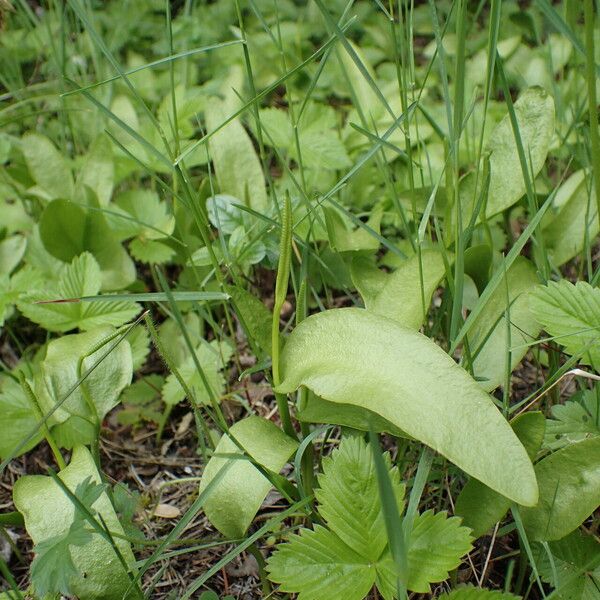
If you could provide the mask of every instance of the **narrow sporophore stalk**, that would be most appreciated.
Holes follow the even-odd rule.
[[[287,294],[291,262],[292,216],[291,202],[288,194],[285,199],[284,208],[281,215],[282,220],[281,224],[280,251],[278,264],[272,320],[272,375],[274,388],[280,384],[279,360],[280,339],[279,322],[280,313]],[[284,431],[290,436],[297,437],[292,424],[286,395],[275,393],[276,400]]]
[[[598,120],[596,88],[596,73],[594,39],[594,32],[595,20],[593,0],[584,0],[585,42],[586,64],[586,76],[588,92],[588,104],[590,131],[591,151],[591,158],[595,189],[596,203],[598,214],[598,218],[600,218],[600,139],[598,129]]]

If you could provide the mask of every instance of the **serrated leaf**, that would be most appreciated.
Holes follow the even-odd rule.
[[[462,517],[464,525],[472,529],[473,535],[477,538],[486,533],[492,526],[503,518],[510,508],[510,500],[498,494],[475,479],[471,479],[465,486],[456,500],[455,509],[455,514]],[[541,412],[529,412],[516,417],[510,424],[527,451],[529,456],[533,461],[543,441],[545,427],[545,419]]]
[[[560,600],[600,600],[600,545],[591,535],[585,535],[579,530],[574,532],[560,540],[548,544],[552,557],[552,562],[544,548],[540,547],[536,553],[536,564],[542,579],[555,588],[553,596]]]
[[[536,318],[550,335],[557,337],[556,341],[563,346],[569,355],[581,355],[580,362],[593,366],[596,370],[600,369],[600,346],[598,342],[600,335],[600,290],[582,281],[573,284],[564,279],[558,282],[549,282],[547,286],[538,286],[530,298],[530,307]]]
[[[144,240],[136,237],[129,245],[129,249],[133,257],[138,261],[149,264],[162,264],[170,261],[175,256],[176,252],[172,247],[160,241],[152,240]]]
[[[71,199],[74,192],[74,185],[70,167],[55,145],[45,136],[35,133],[26,133],[21,140],[21,147],[29,172],[36,183],[46,194],[48,199],[52,200],[56,198]]]
[[[381,555],[387,543],[387,535],[379,495],[375,466],[370,448],[359,437],[345,438],[339,449],[323,460],[323,471],[318,479],[320,488],[316,492],[316,497],[319,504],[319,511],[332,531],[351,548],[363,557],[376,562]],[[399,512],[403,511],[404,485],[399,483],[399,474],[397,468],[391,469],[388,455],[387,466],[397,500]]]
[[[438,451],[468,473],[498,492],[521,504],[531,506],[537,502],[537,486],[532,464],[525,450],[506,421],[477,383],[442,350],[426,337],[393,321],[361,309],[350,308],[329,310],[309,317],[296,328],[288,339],[281,356],[282,382],[277,391],[288,394],[303,384],[325,400],[363,407],[375,412],[407,433]]]
[[[61,535],[55,536],[36,544],[35,548],[36,556],[31,565],[31,578],[36,592],[42,597],[48,594],[59,592],[64,595],[70,595],[72,579],[78,577],[79,573],[73,561],[70,547],[81,547],[88,543],[91,538],[90,532],[85,530],[81,521],[75,521],[67,532]]]
[[[167,203],[161,200],[156,192],[147,189],[127,190],[129,191],[120,194],[115,198],[114,207],[123,212],[124,216],[129,218],[110,217],[110,222],[114,227],[120,239],[125,239],[137,236],[145,241],[164,238],[173,233],[175,222],[174,216],[170,212]]]
[[[364,258],[355,259],[352,264],[351,271],[353,282],[361,294],[366,308],[373,313],[393,319],[406,326],[416,330],[423,324],[433,293],[446,273],[442,254],[435,250],[423,250],[420,258],[416,255],[404,260],[393,273],[388,275],[377,269],[377,274]]]
[[[340,538],[324,527],[316,525],[314,530],[303,529],[300,535],[292,535],[289,542],[280,546],[268,561],[269,578],[280,585],[281,591],[298,593],[298,600],[321,600],[325,598],[333,600],[363,600],[375,583],[376,573],[375,566],[345,544]]]
[[[19,309],[26,317],[50,331],[65,332],[76,328],[87,330],[103,325],[119,326],[133,318],[140,310],[140,304],[122,301],[70,302],[52,302],[59,300],[98,295],[101,284],[101,273],[98,264],[90,253],[86,252],[74,258],[70,265],[64,265],[53,285],[46,282],[19,300],[18,305]]]
[[[225,380],[221,372],[231,357],[232,351],[230,344],[214,341],[201,343],[196,350],[196,356],[214,396],[218,399],[223,393],[225,385]],[[195,400],[200,404],[210,404],[210,394],[206,388],[192,356],[188,356],[179,366],[179,372],[189,389],[193,391]],[[170,374],[167,378],[162,391],[162,396],[165,403],[171,405],[181,402],[185,397],[185,391],[174,374]]]
[[[206,500],[204,507],[207,516],[213,525],[224,535],[232,538],[243,537],[259,509],[272,484],[252,463],[242,457],[240,449],[228,435],[224,434],[215,449],[215,454],[206,465],[200,484],[200,493],[204,490],[228,461],[235,461],[223,476]],[[263,418],[252,416],[238,422],[230,428],[230,432],[252,458],[267,469],[275,473],[279,472],[297,447],[297,442],[286,435],[273,423]],[[238,454],[241,458],[229,458],[218,454]]]
[[[317,525],[313,530],[303,529],[300,534],[290,536],[288,543],[279,546],[268,562],[267,568],[273,581],[282,584],[280,590],[300,593],[299,598],[306,600],[319,600],[326,597],[362,600],[375,584],[385,599],[396,598],[396,568],[387,544],[387,536],[372,451],[360,436],[343,437],[340,445],[324,463],[323,474],[319,476],[320,489],[316,492],[319,513],[326,519],[329,530]],[[463,555],[471,549],[471,537],[468,529],[461,526],[458,518],[447,518],[445,513],[434,514],[430,511],[415,517],[408,544],[408,588],[412,591],[429,591],[429,583],[445,580],[449,571],[459,564]],[[404,486],[398,480],[397,468],[391,468],[389,456],[385,456],[386,465],[400,510],[403,502]]]
[[[445,512],[435,513],[429,510],[415,517],[408,544],[408,589],[415,592],[426,593],[430,592],[430,584],[445,580],[451,570],[455,569],[461,562],[463,556],[471,550],[471,537],[469,529],[461,526],[461,519],[454,517],[448,517]],[[396,580],[391,555],[388,551],[380,561],[378,587],[385,598],[392,598],[395,591]]]
[[[14,486],[13,495],[16,507],[24,516],[26,528],[34,543],[38,545],[58,536],[64,536],[77,519],[79,514],[73,503],[50,477],[34,475],[21,477]],[[89,540],[71,551],[72,562],[77,572],[77,577],[68,577],[68,586],[71,595],[92,600],[117,600],[136,597],[132,592],[124,596],[129,586],[129,579],[110,544],[96,532],[90,531]],[[88,477],[96,484],[103,483],[88,449],[80,445],[74,449],[70,464],[58,474],[72,492]],[[115,533],[115,542],[126,562],[132,569],[135,561],[129,542],[121,538],[124,532],[106,493],[102,493],[93,504],[93,509],[100,514],[111,531]]]
[[[540,491],[540,500],[537,506],[520,510],[526,532],[531,540],[558,540],[574,530],[600,506],[600,437],[595,437],[571,445],[557,451],[537,463],[535,469]]]
[[[600,387],[596,386],[591,390],[585,390],[578,394],[579,398],[568,401],[563,405],[559,404],[552,406],[552,418],[547,420],[546,432],[544,443],[546,447],[554,450],[590,437],[600,436]]]

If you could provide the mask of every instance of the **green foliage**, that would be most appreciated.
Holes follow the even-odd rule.
[[[92,255],[86,252],[74,258],[71,263],[63,267],[54,282],[36,280],[37,289],[30,289],[18,302],[19,310],[32,321],[39,324],[49,331],[65,332],[73,329],[88,330],[104,325],[119,326],[135,317],[139,310],[139,304],[130,302],[98,300],[93,302],[77,302],[76,300],[82,297],[98,295],[101,287],[101,274],[99,266]]]
[[[473,586],[465,585],[456,588],[450,592],[439,597],[440,600],[519,600],[520,597],[506,592],[488,590]]]
[[[360,309],[341,309],[328,311],[308,318],[296,328],[286,343],[282,356],[282,382],[277,391],[292,392],[302,384],[327,401],[356,405],[376,413],[410,435],[435,449],[468,473],[498,492],[522,504],[530,506],[537,502],[537,487],[530,459],[508,424],[476,382],[445,353],[429,339],[391,320]]]
[[[503,496],[498,494],[480,482],[475,479],[470,479],[467,483],[456,500],[455,513],[463,518],[463,524],[471,528],[475,537],[479,537],[487,532],[492,527],[503,518],[510,508],[510,500]],[[530,412],[516,417],[510,424],[526,450],[531,460],[534,460],[542,444],[544,436],[546,420],[540,412]]]
[[[410,328],[417,329],[423,324],[434,292],[446,272],[442,254],[435,250],[423,250],[420,256],[414,255],[404,261],[392,274],[388,275],[378,269],[367,259],[359,257],[353,261],[351,270],[353,282],[361,294],[366,308],[373,313],[393,319]]]
[[[213,456],[206,465],[200,485],[200,493],[206,488],[223,467],[234,461],[207,498],[204,509],[211,523],[225,536],[235,538],[243,536],[252,522],[272,484],[257,467],[245,457],[247,455],[264,468],[274,473],[279,472],[297,447],[297,443],[285,434],[271,422],[259,417],[251,416],[238,422],[230,428],[229,433],[222,436],[216,448]],[[243,448],[243,454],[238,444]]]
[[[537,338],[540,328],[529,307],[529,292],[539,282],[534,265],[523,257],[518,257],[490,297],[484,308],[475,320],[467,337],[472,359],[471,367],[475,377],[486,391],[491,391],[506,382],[507,374],[513,371],[526,353],[531,342]]]
[[[291,535],[288,542],[278,548],[269,560],[267,568],[271,579],[280,585],[282,591],[299,593],[299,600],[315,600],[322,598],[362,600],[375,584],[385,599],[395,598],[395,567],[389,552],[383,514],[377,488],[374,460],[370,449],[360,437],[343,438],[339,448],[323,463],[323,472],[319,477],[318,510],[328,527],[315,525],[313,530],[303,528],[300,533]],[[408,541],[408,588],[413,591],[428,592],[430,583],[442,581],[471,547],[468,530],[460,526],[460,520],[428,511],[416,517]],[[388,455],[386,462],[399,510],[403,506],[404,485],[400,483],[397,467],[392,469]]]
[[[554,587],[555,597],[561,600],[597,600],[600,596],[599,586],[600,582],[600,544],[591,535],[586,535],[579,531],[575,531],[560,540],[549,543],[547,548],[540,547],[536,549],[536,559],[541,578]]]
[[[536,318],[550,335],[556,338],[557,343],[561,344],[570,355],[576,355],[582,363],[591,365],[597,369],[600,369],[600,351],[597,343],[600,326],[600,290],[583,281],[573,284],[565,280],[557,282],[549,282],[547,286],[539,286],[531,296],[530,306]]]
[[[523,522],[529,538],[535,540],[559,540],[574,530],[588,517],[594,512],[600,503],[600,473],[597,466],[600,462],[600,437],[593,437],[562,448],[537,463],[535,469],[540,491],[540,502],[533,508],[522,509]]]
[[[600,436],[600,387],[596,386],[591,390],[585,390],[563,404],[557,404],[552,407],[552,413],[553,419],[548,419],[546,423],[546,433],[544,445],[553,450],[558,449],[566,445],[591,437]]]
[[[112,545],[92,528],[72,501],[50,477],[33,475],[20,478],[15,485],[13,493],[15,504],[24,517],[27,530],[39,551],[35,570],[34,586],[40,595],[45,591],[64,592],[91,600],[104,598],[108,600],[122,598],[129,585],[129,578],[118,560]],[[112,533],[123,535],[123,530],[102,484],[101,478],[90,454],[83,446],[75,447],[70,465],[58,474],[65,484],[95,515],[99,515]],[[128,542],[115,536],[115,544],[132,570],[134,558]],[[136,597],[129,593],[126,597]]]

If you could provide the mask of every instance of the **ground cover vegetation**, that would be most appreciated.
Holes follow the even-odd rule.
[[[600,21],[595,1],[354,0],[0,0],[0,598],[15,600],[161,598],[338,600],[436,598],[448,600],[600,600],[600,288],[600,145],[598,129]]]

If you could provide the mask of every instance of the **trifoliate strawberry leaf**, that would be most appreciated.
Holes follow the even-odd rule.
[[[560,600],[600,600],[600,545],[591,535],[586,535],[579,531],[575,531],[562,539],[548,544],[551,557],[543,546],[537,546],[535,550],[536,565],[543,580],[556,588],[553,596]]]
[[[516,596],[506,592],[484,589],[469,585],[467,585],[458,587],[450,592],[439,597],[439,600],[520,600],[520,596]]]
[[[321,526],[316,525],[314,530],[304,529],[300,535],[292,535],[289,542],[279,547],[268,562],[269,577],[275,582],[279,583],[281,591],[298,593],[298,600],[319,600],[326,598],[333,600],[363,600],[374,585],[376,576],[375,566],[348,546],[335,534]]]
[[[224,342],[211,341],[201,343],[196,350],[196,356],[214,396],[218,398],[222,395],[225,385],[225,380],[221,372],[231,357],[232,353],[231,346]],[[210,404],[210,395],[197,368],[193,357],[189,356],[184,361],[179,368],[179,372],[187,387],[192,391],[197,402],[201,404]],[[167,378],[162,391],[163,400],[168,404],[176,404],[185,398],[185,392],[175,375],[171,373]]]
[[[387,535],[378,490],[378,486],[374,463],[372,459],[371,450],[359,437],[346,439],[334,453],[323,461],[323,473],[319,477],[320,489],[316,491],[316,497],[319,503],[319,511],[332,531],[356,552],[373,561],[377,561],[387,544]],[[404,485],[400,484],[398,470],[389,466],[389,456],[387,456],[389,474],[397,497],[399,513],[403,508]]]
[[[544,445],[550,449],[555,450],[565,446],[582,440],[586,438],[600,435],[600,387],[596,385],[594,389],[584,391],[563,405],[559,404],[552,407],[552,413],[553,419],[548,419],[546,423],[546,433],[544,441]]]
[[[557,337],[556,341],[563,346],[566,352],[571,355],[580,355],[580,361],[585,364],[592,365],[596,370],[600,369],[600,345],[598,341],[600,337],[600,290],[582,281],[573,284],[565,280],[558,282],[549,282],[547,286],[538,286],[530,297],[530,308],[539,322],[550,335]]]
[[[159,196],[153,190],[130,190],[119,195],[115,200],[115,208],[118,215],[110,216],[110,222],[119,238],[123,240],[135,237],[142,240],[154,240],[168,237],[174,230],[175,220],[166,203],[160,200]]]
[[[101,284],[101,273],[97,262],[90,253],[85,252],[79,256],[74,258],[71,264],[64,265],[55,282],[46,281],[42,284],[38,282],[38,287],[18,301],[19,310],[29,319],[50,331],[65,332],[76,328],[87,330],[103,325],[119,326],[133,318],[141,309],[137,303],[123,301],[65,302],[47,302],[98,295]]]
[[[472,547],[471,542],[472,538],[469,529],[461,526],[461,519],[454,517],[447,517],[446,512],[434,513],[430,510],[419,515],[415,518],[408,545],[408,589],[415,592],[430,593],[430,584],[445,580],[448,576],[449,572],[459,566],[462,558]],[[397,579],[393,559],[388,549],[380,561],[377,583],[378,588],[385,598],[390,598],[394,597]]]
[[[133,257],[140,262],[151,264],[160,264],[165,263],[172,259],[176,252],[172,247],[163,242],[150,239],[136,238],[129,243],[129,249]]]
[[[324,463],[323,473],[319,478],[320,489],[315,493],[319,503],[319,512],[327,522],[328,529],[317,525],[314,530],[305,529],[289,538],[289,542],[278,547],[269,560],[267,567],[271,579],[280,584],[283,591],[299,593],[299,600],[319,600],[323,598],[362,600],[375,584],[386,600],[395,598],[397,580],[396,567],[389,550],[377,485],[373,455],[363,439],[359,437],[343,438],[339,447]],[[415,517],[408,543],[408,590],[428,593],[430,583],[444,580],[450,571],[460,564],[462,556],[472,548],[470,530],[461,526],[460,519],[429,511]],[[404,486],[398,482],[398,474],[386,457],[390,478],[401,508]]]

